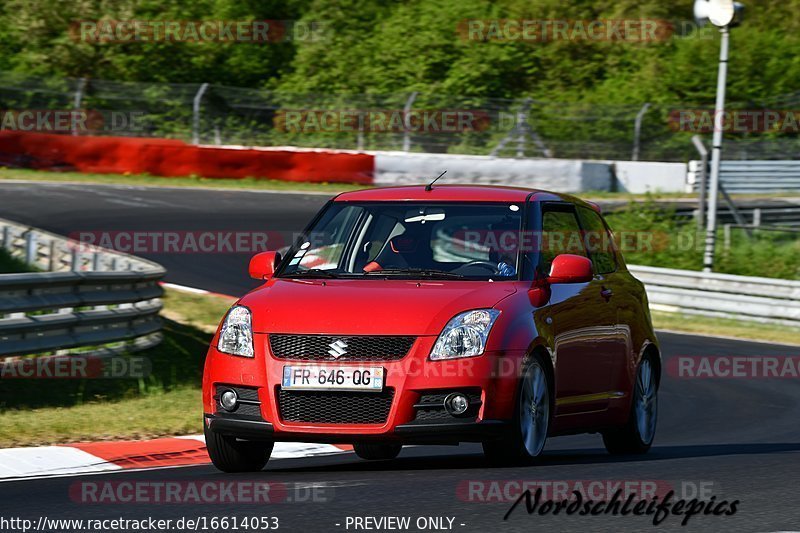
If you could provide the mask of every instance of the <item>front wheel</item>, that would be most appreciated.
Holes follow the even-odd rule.
[[[531,462],[541,454],[548,435],[550,420],[551,395],[549,380],[542,360],[537,356],[526,367],[521,380],[514,420],[509,435],[502,439],[483,442],[484,455],[492,462],[502,464]]]
[[[396,458],[399,454],[402,448],[401,444],[364,443],[363,443],[357,443],[353,445],[355,453],[361,458],[367,460],[390,460]]]
[[[612,454],[644,454],[651,448],[655,433],[657,421],[657,380],[653,362],[649,356],[645,356],[639,366],[634,387],[630,416],[626,425],[621,428],[608,431],[603,433],[603,441],[608,452]]]
[[[233,437],[221,435],[211,430],[204,423],[204,432],[207,450],[210,458],[215,467],[224,472],[230,473],[243,472],[256,472],[262,470],[270,458],[275,443],[270,442],[250,441],[241,441]]]

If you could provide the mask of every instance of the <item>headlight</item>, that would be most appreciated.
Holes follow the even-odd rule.
[[[251,324],[251,314],[248,308],[241,306],[234,306],[229,311],[223,323],[219,336],[217,348],[220,352],[247,357],[254,357],[253,339]]]
[[[450,320],[438,338],[430,355],[431,360],[439,360],[477,356],[483,354],[489,333],[500,311],[493,309],[480,309],[461,313]]]

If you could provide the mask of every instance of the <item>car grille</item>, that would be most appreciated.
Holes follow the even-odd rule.
[[[281,416],[284,421],[291,422],[325,423],[336,424],[381,424],[386,423],[394,395],[394,388],[388,388],[380,393],[368,392],[322,391],[292,391],[280,389],[278,393],[278,404]]]
[[[399,360],[406,356],[415,341],[415,337],[407,336],[337,336],[315,335],[269,334],[270,351],[277,359],[309,361],[392,361]],[[347,346],[336,350],[332,345],[339,341]],[[339,357],[335,357],[328,352],[343,352]]]

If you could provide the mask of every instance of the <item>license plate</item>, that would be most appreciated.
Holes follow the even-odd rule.
[[[336,367],[301,365],[299,366],[284,366],[283,373],[282,388],[293,390],[346,390],[369,391],[382,391],[384,382],[384,367]]]

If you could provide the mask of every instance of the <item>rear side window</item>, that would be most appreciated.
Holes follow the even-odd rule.
[[[612,238],[601,218],[597,212],[589,208],[579,206],[577,210],[584,236],[583,241],[588,249],[594,268],[596,274],[607,274],[615,271],[617,267]]]
[[[542,217],[542,233],[540,241],[540,255],[539,268],[542,273],[549,273],[553,259],[559,254],[571,254],[589,257],[582,241],[580,227],[573,207],[569,205],[551,205],[544,206]]]

